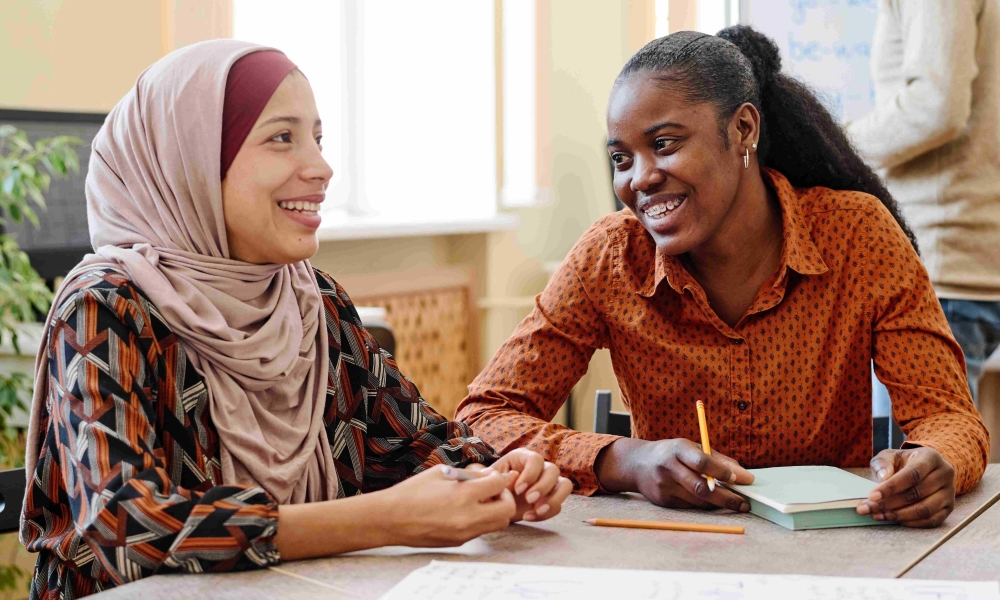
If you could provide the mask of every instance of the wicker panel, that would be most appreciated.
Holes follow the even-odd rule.
[[[467,387],[475,377],[473,355],[474,346],[470,324],[472,318],[469,287],[461,286],[377,295],[351,296],[358,306],[376,306],[386,308],[386,320],[396,339],[396,358],[402,372],[414,382],[430,405],[448,418],[453,418],[457,406],[467,393]]]

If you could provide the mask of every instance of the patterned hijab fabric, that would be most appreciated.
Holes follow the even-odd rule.
[[[124,273],[150,298],[159,314],[180,339],[191,364],[204,378],[209,392],[211,417],[219,435],[223,483],[260,485],[281,504],[337,498],[337,478],[323,418],[329,371],[328,340],[320,294],[308,260],[293,264],[250,264],[230,258],[223,213],[220,168],[224,97],[229,70],[243,55],[272,49],[234,40],[214,40],[177,50],[148,68],[110,114],[94,141],[86,187],[91,240],[95,250],[65,279],[67,284],[82,273],[111,267]],[[40,443],[40,414],[52,391],[48,386],[45,351],[38,352],[36,383],[28,435],[27,474],[34,474]],[[50,311],[45,335],[54,316]],[[54,340],[44,339],[42,350]]]

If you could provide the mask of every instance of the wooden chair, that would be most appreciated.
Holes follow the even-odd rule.
[[[595,404],[595,420],[594,429],[595,433],[609,434],[625,437],[631,437],[631,429],[630,414],[626,412],[611,411],[611,406],[612,396],[610,391],[606,390],[598,390],[596,393]]]
[[[356,307],[364,327],[372,336],[382,349],[386,350],[390,354],[395,355],[396,347],[396,338],[392,329],[384,319],[385,310],[378,307],[365,307],[360,306]]]
[[[606,390],[598,390],[595,399],[595,420],[594,429],[595,433],[609,434],[630,437],[631,431],[630,414],[626,412],[611,411],[611,392]],[[904,437],[898,425],[889,417],[873,417],[873,449],[875,454],[887,448],[899,448],[903,441]]]

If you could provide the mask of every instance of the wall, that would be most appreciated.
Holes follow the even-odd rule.
[[[9,108],[103,112],[109,110],[129,88],[143,69],[161,56],[159,2],[124,0],[0,0],[0,57],[17,57],[16,68],[5,68],[0,93],[0,107]]]
[[[231,28],[231,2],[224,0],[0,0],[0,57],[17,57],[16,68],[5,68],[0,89],[0,108],[93,112],[107,112],[129,90],[142,70],[173,49],[198,41],[227,36]]]
[[[455,265],[464,266],[475,261],[458,256],[455,248],[460,242],[478,236],[432,236],[361,240],[333,241],[321,243],[318,253],[311,259],[312,264],[336,277],[415,269],[423,269],[436,266]]]
[[[144,69],[168,52],[194,42],[227,36],[231,28],[231,2],[225,0],[0,0],[0,56],[17,58],[4,63],[3,83],[0,87],[0,108],[94,112],[108,112],[129,89]]]
[[[488,358],[503,342],[520,320],[530,312],[530,298],[542,290],[552,271],[591,224],[615,209],[607,155],[604,147],[606,138],[605,109],[614,79],[629,56],[652,37],[652,0],[537,0],[548,8],[547,30],[539,39],[548,38],[548,129],[552,138],[538,141],[540,146],[550,143],[552,203],[518,211],[522,224],[517,232],[490,234],[486,259],[489,276],[485,289],[487,307],[483,325],[484,357]],[[592,360],[587,374],[574,389],[573,427],[584,430],[592,430],[594,393],[598,389],[613,389],[616,405],[620,407],[618,388],[607,351],[598,351]]]

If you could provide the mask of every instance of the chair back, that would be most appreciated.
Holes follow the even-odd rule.
[[[20,522],[20,514],[26,490],[25,468],[9,469],[0,472],[0,534],[18,531]]]
[[[599,390],[596,392],[595,405],[595,418],[594,431],[598,433],[616,435],[624,437],[631,437],[631,423],[630,414],[626,412],[611,411],[611,404],[612,398],[610,390]]]

